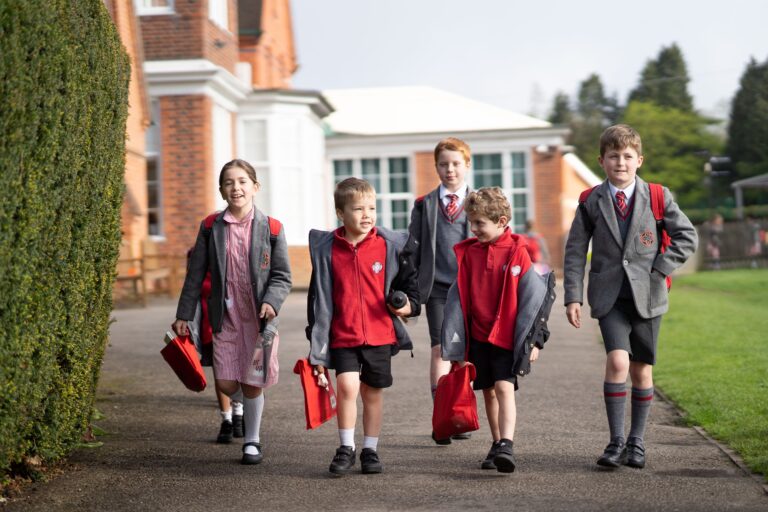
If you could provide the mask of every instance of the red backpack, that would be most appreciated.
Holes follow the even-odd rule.
[[[660,184],[652,183],[648,183],[651,197],[651,208],[656,221],[657,229],[660,239],[660,253],[665,253],[667,248],[671,243],[671,239],[664,227],[664,199],[663,188]],[[582,210],[585,218],[588,222],[588,228],[590,232],[594,226],[586,211],[584,204],[589,196],[598,186],[582,191],[579,197],[579,206]],[[666,276],[667,289],[671,289],[672,280],[671,276]]]

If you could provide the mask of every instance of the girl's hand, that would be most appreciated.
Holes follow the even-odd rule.
[[[265,321],[269,321],[276,317],[277,315],[274,309],[270,304],[266,303],[262,303],[259,315],[259,317],[265,320]]]
[[[171,326],[174,332],[179,336],[188,336],[189,334],[188,325],[187,321],[179,319],[175,319],[177,320]]]
[[[328,389],[328,381],[325,372],[325,368],[321,365],[315,365],[313,371],[314,374],[317,375],[317,381],[319,386]]]
[[[531,352],[529,360],[531,362],[533,362],[537,360],[539,355],[539,348],[534,346],[534,347]]]

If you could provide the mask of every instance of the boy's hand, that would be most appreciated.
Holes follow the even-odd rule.
[[[397,316],[402,317],[406,317],[412,313],[411,305],[409,299],[407,299],[406,304],[402,308],[398,309],[393,308],[388,302],[387,306],[390,311]]]
[[[259,319],[260,317],[266,321],[269,321],[276,317],[277,315],[274,309],[270,304],[266,303],[262,303],[259,315]]]
[[[566,313],[568,321],[572,325],[576,328],[580,328],[581,324],[581,305],[577,302],[569,303],[566,307]]]
[[[534,347],[531,352],[529,360],[531,362],[533,362],[537,360],[539,355],[539,350],[541,350],[537,347]]]
[[[188,325],[187,321],[179,319],[175,319],[177,320],[171,326],[174,332],[179,336],[188,336],[189,334]]]
[[[321,365],[315,365],[313,370],[313,374],[317,376],[317,382],[319,386],[328,389],[328,381],[325,372],[325,368]]]

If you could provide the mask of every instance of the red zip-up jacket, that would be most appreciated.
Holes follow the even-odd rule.
[[[468,321],[471,337],[481,342],[488,342],[508,350],[513,350],[515,329],[518,307],[517,285],[519,280],[531,267],[531,262],[524,239],[507,228],[501,236],[493,243],[481,243],[475,238],[467,239],[454,247],[459,267],[457,278],[462,309]]]
[[[330,339],[330,348],[348,348],[365,345],[376,346],[395,344],[396,339],[393,324],[386,306],[385,287],[386,241],[378,235],[375,228],[360,242],[355,247],[343,237],[344,228],[340,227],[334,233],[334,239],[332,247],[333,301],[335,307],[331,324]]]

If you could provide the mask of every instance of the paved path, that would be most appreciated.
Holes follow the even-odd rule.
[[[670,405],[655,400],[648,432],[648,464],[644,470],[603,471],[593,464],[608,439],[602,400],[603,349],[598,342],[594,321],[577,331],[566,324],[562,306],[555,307],[550,325],[553,335],[531,375],[523,379],[518,397],[518,426],[515,443],[519,469],[510,476],[478,469],[491,441],[481,408],[481,429],[469,440],[438,448],[430,439],[431,403],[427,385],[428,347],[425,317],[409,328],[415,339],[414,358],[403,352],[393,360],[395,385],[385,393],[385,426],[379,447],[386,473],[377,476],[354,473],[342,478],[329,478],[327,468],[338,442],[335,424],[329,423],[314,431],[304,431],[302,396],[298,379],[292,372],[293,363],[308,352],[304,335],[305,294],[293,293],[282,312],[280,384],[268,391],[262,431],[266,459],[260,466],[240,466],[240,446],[214,444],[219,422],[212,386],[200,395],[186,391],[159,355],[163,334],[171,322],[176,306],[168,302],[154,304],[148,309],[116,310],[98,394],[98,408],[108,416],[98,424],[110,432],[102,448],[77,451],[66,473],[32,489],[29,495],[8,505],[8,511],[121,511],[366,510],[496,510],[541,511],[768,510],[768,498],[757,481],[745,475],[719,449],[682,423]],[[362,432],[358,421],[357,442],[361,444]]]

